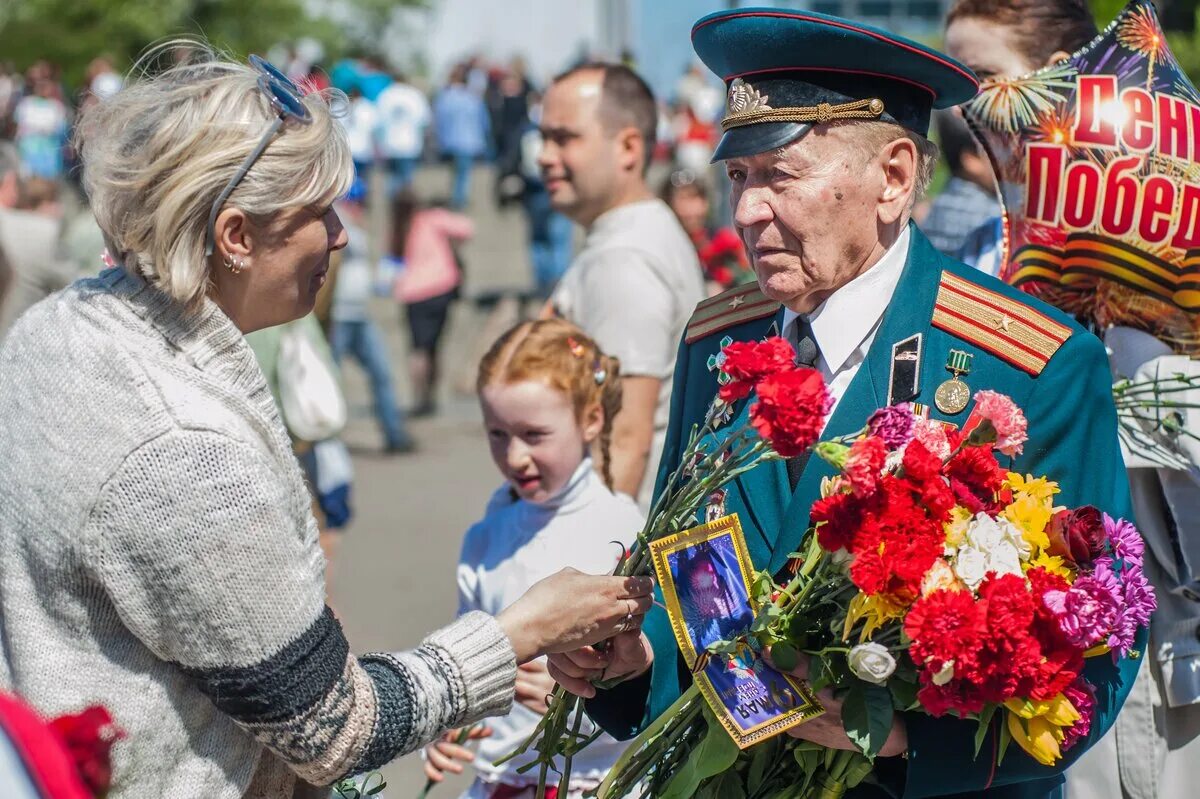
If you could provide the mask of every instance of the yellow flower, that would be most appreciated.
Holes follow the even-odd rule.
[[[966,531],[972,518],[972,514],[962,506],[955,506],[951,511],[949,520],[944,524],[946,539],[945,543],[948,548],[956,549],[963,543]]]
[[[1003,704],[1009,712],[1007,720],[1009,729],[1014,741],[1039,762],[1045,765],[1053,765],[1061,756],[1061,744],[1065,736],[1065,730],[1075,724],[1082,717],[1078,711],[1061,692],[1050,700],[1034,701],[1015,699],[1008,700]]]
[[[1006,485],[1016,493],[1023,493],[1040,500],[1048,500],[1060,490],[1057,483],[1049,480],[1044,477],[1034,478],[1030,475],[1021,475],[1010,471],[1006,478]]]
[[[1042,551],[1035,557],[1026,564],[1027,568],[1041,567],[1048,572],[1064,577],[1069,581],[1073,581],[1074,573],[1073,569],[1066,563],[1062,557],[1049,555],[1046,551]]]
[[[1045,531],[1053,513],[1049,504],[1030,494],[1018,494],[1012,503],[1001,512],[1001,516],[1021,530],[1024,538],[1034,550],[1040,550],[1049,546],[1049,540]]]
[[[865,619],[866,623],[860,635],[860,641],[866,641],[874,631],[890,620],[902,618],[906,609],[905,605],[884,594],[868,595],[858,593],[849,603],[843,634],[843,641],[848,640],[852,629],[858,621]]]

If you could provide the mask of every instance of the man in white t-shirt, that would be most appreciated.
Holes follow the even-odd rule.
[[[381,157],[385,160],[389,175],[389,191],[393,196],[409,186],[422,153],[426,131],[431,119],[430,105],[425,95],[407,81],[403,75],[397,74],[393,82],[379,94],[376,100],[379,130],[378,138]]]
[[[616,489],[636,497],[644,509],[650,503],[669,412],[671,386],[678,344],[691,313],[704,296],[702,274],[694,246],[667,205],[653,196],[644,177],[654,148],[657,114],[654,98],[645,82],[626,66],[610,64],[586,64],[557,77],[545,94],[540,128],[544,141],[539,163],[552,206],[588,230],[585,243],[550,299],[556,311],[591,335],[606,352],[620,358],[624,389],[623,409],[614,422],[612,469]]]

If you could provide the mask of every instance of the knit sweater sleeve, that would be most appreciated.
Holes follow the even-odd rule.
[[[306,508],[299,507],[286,468],[244,442],[210,431],[176,430],[154,439],[130,454],[106,483],[92,511],[81,545],[84,557],[121,623],[157,657],[175,665],[209,700],[283,760],[305,781],[320,785],[376,767],[431,740],[443,730],[509,711],[513,696],[516,660],[509,641],[493,617],[475,612],[432,634],[411,652],[353,656],[338,621],[324,604],[323,561]]]

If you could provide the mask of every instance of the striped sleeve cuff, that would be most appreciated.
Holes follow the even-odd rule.
[[[483,612],[473,611],[427,637],[423,644],[442,650],[457,668],[464,700],[462,704],[463,716],[451,722],[451,727],[475,722],[482,718],[506,715],[511,709],[515,691],[516,659],[511,643],[495,618]]]

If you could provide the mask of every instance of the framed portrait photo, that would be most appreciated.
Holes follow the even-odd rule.
[[[651,555],[679,649],[708,705],[741,749],[795,726],[825,712],[807,684],[770,667],[748,642],[733,656],[709,655],[707,647],[717,641],[735,641],[750,628],[758,609],[750,592],[752,568],[738,517],[734,514],[650,543]]]

